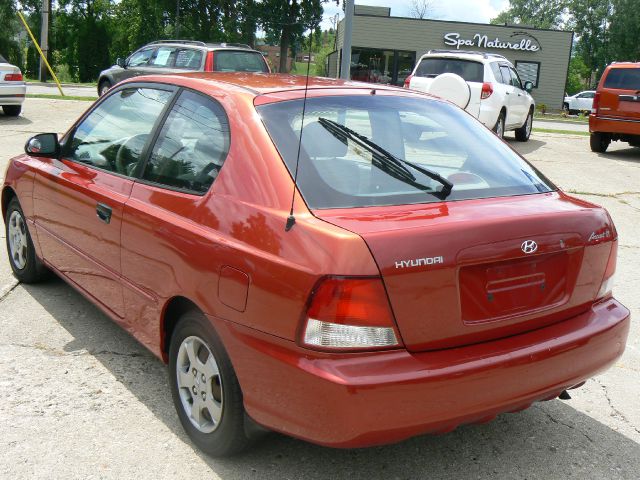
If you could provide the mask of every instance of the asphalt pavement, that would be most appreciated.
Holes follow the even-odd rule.
[[[2,231],[0,237],[0,461],[0,478],[85,478],[342,479],[564,479],[637,479],[640,466],[640,329],[634,319],[625,355],[612,368],[571,393],[573,400],[544,402],[518,414],[505,414],[485,425],[466,426],[444,435],[425,435],[395,445],[357,450],[333,450],[271,433],[247,453],[230,459],[214,460],[195,450],[181,428],[172,405],[165,366],[59,278],[34,286],[17,284],[10,274]],[[534,133],[528,143],[509,142],[562,188],[608,208],[619,230],[620,244],[615,294],[631,310],[634,318],[640,318],[640,187],[640,150],[614,142],[607,154],[590,153],[587,136]],[[75,101],[28,99],[21,118],[0,117],[0,173],[11,156],[20,153],[28,136],[45,131],[64,132],[91,103]],[[403,408],[389,399],[389,408]]]

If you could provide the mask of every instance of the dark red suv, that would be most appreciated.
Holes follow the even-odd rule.
[[[591,150],[595,152],[605,152],[611,142],[618,140],[628,142],[631,146],[640,147],[640,63],[623,62],[619,63],[613,63],[606,68],[602,76],[596,92],[589,121],[590,139]]]

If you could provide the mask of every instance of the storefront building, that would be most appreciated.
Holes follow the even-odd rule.
[[[405,78],[412,71],[417,59],[430,50],[469,50],[500,54],[513,63],[523,82],[530,81],[534,84],[532,94],[538,105],[544,104],[550,109],[561,109],[563,101],[574,33],[570,31],[537,29],[523,26],[509,26],[396,17],[390,16],[390,8],[356,5],[353,23],[351,66],[351,79],[356,80],[402,86]],[[328,56],[328,76],[339,77],[340,55],[343,43],[344,19],[338,25],[336,52]]]

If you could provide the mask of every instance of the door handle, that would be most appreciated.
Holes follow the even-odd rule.
[[[98,203],[96,209],[97,217],[102,221],[107,224],[109,224],[111,219],[112,211],[111,207],[107,205],[102,203]]]

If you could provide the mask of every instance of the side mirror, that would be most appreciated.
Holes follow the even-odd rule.
[[[29,139],[25,146],[25,153],[32,156],[53,157],[57,157],[60,151],[60,146],[57,134],[55,133],[42,133],[44,134],[39,134]]]
[[[120,67],[124,69],[126,69],[127,68],[126,61],[123,59],[119,57],[116,60],[116,64]]]
[[[524,89],[530,94],[533,88],[533,83],[530,81],[526,81],[524,85]]]

